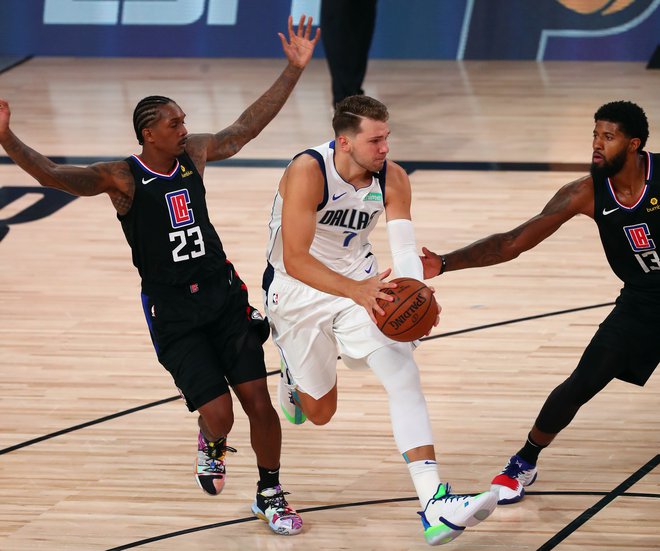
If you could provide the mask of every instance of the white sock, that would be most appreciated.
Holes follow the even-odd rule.
[[[415,461],[407,464],[408,468],[416,490],[422,509],[424,509],[429,501],[435,494],[438,488],[440,481],[436,461],[430,459]]]

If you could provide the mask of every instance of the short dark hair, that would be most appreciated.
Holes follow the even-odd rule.
[[[594,116],[594,121],[602,120],[612,122],[617,124],[622,132],[629,138],[640,138],[640,144],[639,151],[643,150],[649,135],[648,121],[644,110],[636,104],[629,101],[614,101],[603,105],[597,110]]]
[[[346,98],[337,104],[332,122],[332,124],[336,137],[345,132],[358,133],[360,129],[362,118],[385,122],[389,119],[389,114],[386,106],[377,100],[368,96],[362,95],[354,95]]]
[[[139,101],[134,110],[133,115],[133,124],[136,136],[139,144],[143,146],[144,140],[142,134],[142,130],[150,126],[159,119],[160,114],[159,109],[160,106],[175,102],[171,99],[167,97],[154,95],[146,97]]]

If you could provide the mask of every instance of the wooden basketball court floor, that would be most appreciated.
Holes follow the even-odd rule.
[[[413,486],[392,439],[385,394],[371,373],[351,371],[339,363],[339,409],[333,421],[325,427],[283,425],[282,479],[291,502],[304,515],[305,531],[295,538],[277,537],[250,513],[257,475],[245,417],[239,406],[229,443],[240,451],[228,459],[228,482],[221,497],[204,496],[191,475],[196,449],[196,417],[186,410],[151,347],[139,301],[139,281],[109,199],[104,196],[71,200],[44,217],[29,215],[56,204],[61,194],[43,196],[36,183],[12,164],[0,162],[1,220],[10,227],[0,244],[0,294],[0,550],[82,550],[121,549],[172,550],[425,549]],[[444,253],[491,233],[510,229],[537,212],[560,185],[584,173],[590,158],[594,111],[607,100],[630,99],[645,107],[652,130],[647,150],[660,151],[660,75],[638,63],[587,63],[371,61],[365,91],[387,103],[391,113],[391,156],[410,171],[418,245]],[[416,353],[432,419],[441,474],[460,493],[481,492],[521,445],[546,395],[570,373],[621,287],[607,266],[593,221],[577,217],[532,252],[501,266],[450,273],[433,281],[443,310],[441,323]],[[453,549],[651,550],[660,548],[659,381],[656,374],[643,389],[615,381],[580,411],[574,421],[541,456],[539,478],[522,503],[498,508],[490,518],[449,545]],[[194,60],[34,58],[0,75],[0,96],[10,100],[13,130],[30,146],[54,158],[82,164],[137,152],[131,125],[132,108],[141,97],[155,93],[174,97],[187,113],[191,132],[217,131],[227,125],[270,84],[283,65],[281,60]],[[283,166],[294,153],[331,138],[329,80],[324,60],[313,60],[287,105],[269,127],[232,160],[206,169],[209,209],[229,255],[250,287],[251,300],[258,306],[270,204]],[[390,262],[383,223],[373,236],[383,266]],[[267,366],[274,374],[279,364],[272,343],[266,345]],[[275,374],[268,378],[273,397],[278,383]]]

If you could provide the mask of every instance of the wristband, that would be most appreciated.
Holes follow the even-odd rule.
[[[440,255],[441,264],[439,273],[437,274],[439,275],[443,274],[446,270],[447,262],[446,264],[446,259],[444,255]]]

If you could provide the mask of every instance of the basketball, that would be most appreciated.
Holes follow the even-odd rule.
[[[394,297],[392,302],[378,300],[378,304],[385,312],[384,316],[376,315],[377,324],[382,333],[391,339],[401,342],[410,342],[425,336],[432,328],[436,320],[439,310],[431,289],[422,282],[412,278],[397,278],[390,281],[397,283],[397,287],[393,289],[383,289],[383,292]]]

